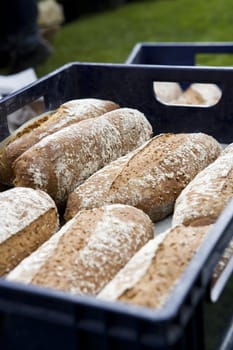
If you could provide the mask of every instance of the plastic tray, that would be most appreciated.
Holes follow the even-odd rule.
[[[129,349],[139,350],[144,349],[195,350],[214,349],[222,343],[222,349],[232,349],[232,329],[229,325],[233,315],[232,298],[232,268],[230,267],[226,275],[215,287],[216,303],[211,302],[212,291],[210,284],[213,271],[225,248],[232,238],[233,226],[233,203],[231,201],[208,235],[208,240],[204,242],[187,268],[165,307],[161,311],[101,301],[91,297],[75,297],[62,292],[14,283],[0,279],[0,349],[46,349],[87,350],[97,348],[102,350]],[[0,101],[0,135],[3,140],[8,134],[7,115],[43,96],[47,110],[51,110],[68,100],[76,98],[93,97],[111,99],[123,106],[137,108],[146,114],[153,126],[155,134],[163,132],[205,132],[211,134],[223,143],[230,143],[233,139],[233,70],[224,68],[172,67],[164,67],[140,65],[123,65],[84,63],[70,63]],[[222,89],[222,98],[218,104],[208,108],[202,107],[168,106],[160,103],[155,99],[152,86],[154,80],[174,81],[180,80],[218,83]]]
[[[137,43],[129,55],[126,61],[127,64],[144,64],[167,65],[177,65],[192,66],[196,64],[198,54],[233,54],[233,42],[193,42],[187,43],[189,42],[163,43],[165,42],[160,43],[156,42],[152,43],[148,43]]]

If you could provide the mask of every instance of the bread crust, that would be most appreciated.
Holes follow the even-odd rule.
[[[214,223],[232,197],[233,193],[233,144],[229,145],[215,161],[199,173],[180,194],[176,201],[173,218],[173,226],[180,224],[195,226],[200,226]]]
[[[90,210],[82,211],[66,224],[48,241],[29,257],[20,264],[8,275],[7,279],[18,281],[25,283],[32,283],[41,286],[58,289],[80,295],[85,294],[96,295],[113,277],[140,248],[149,240],[153,238],[153,224],[147,215],[140,210],[129,206],[117,205],[112,205]]]
[[[57,110],[52,113],[48,113],[38,119],[36,119],[19,129],[5,141],[0,148],[0,177],[3,184],[11,185],[13,179],[12,164],[20,155],[45,137],[67,126],[85,119],[97,117],[109,111],[119,108],[119,105],[111,101],[91,98],[81,99],[68,101],[60,106]]]
[[[127,108],[123,108],[109,112],[97,118],[85,120],[62,129],[53,134],[46,137],[21,155],[15,162],[13,167],[15,176],[14,183],[17,186],[23,186],[42,189],[51,195],[59,207],[65,205],[69,193],[96,171],[118,157],[127,153],[136,148],[150,138],[152,134],[152,128],[148,121],[142,113],[136,110]]]
[[[1,224],[0,231],[0,275],[4,275],[12,269],[23,259],[36,249],[54,233],[58,230],[59,222],[57,209],[53,200],[48,195],[48,194],[39,190],[35,190],[28,188],[22,188],[18,187],[0,193],[0,220]]]
[[[65,219],[68,220],[76,214],[79,210],[91,208],[105,204],[114,203],[121,203],[135,206],[146,212],[154,222],[162,219],[172,212],[176,198],[184,187],[193,179],[196,174],[210,163],[215,160],[221,150],[219,143],[209,135],[198,133],[196,134],[162,134],[155,137],[128,155],[120,158],[97,172],[74,190],[69,196],[65,213]]]
[[[116,276],[105,287],[97,296],[100,299],[112,301],[118,301],[153,308],[161,308],[166,302],[173,289],[199,247],[211,226],[199,227],[187,227],[180,225],[170,229],[151,240],[143,246]]]
[[[196,105],[204,105],[209,106],[213,105],[217,103],[221,97],[221,91],[217,85],[215,84],[213,84],[193,83],[182,93],[177,97],[179,98],[173,99],[170,104],[175,104]]]

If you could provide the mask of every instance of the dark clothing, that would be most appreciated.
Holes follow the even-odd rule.
[[[40,63],[49,56],[52,50],[50,46],[41,38],[40,31],[37,21],[38,15],[38,7],[37,0],[10,0],[4,1],[2,0],[0,6],[0,66],[10,65],[12,73],[31,67],[33,67]]]
[[[9,49],[19,50],[21,51],[28,50],[32,47],[36,45],[36,43],[39,39],[39,29],[37,23],[38,9],[37,0],[8,0],[6,1],[1,1],[0,10],[0,48],[8,50]]]

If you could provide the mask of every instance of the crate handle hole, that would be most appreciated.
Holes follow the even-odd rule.
[[[175,82],[153,81],[153,89],[156,100],[163,104],[168,105],[179,106],[210,107],[217,104],[220,100],[222,96],[222,92],[217,84],[209,83],[193,83],[183,82],[181,83]]]
[[[7,118],[9,133],[12,134],[22,126],[25,126],[27,123],[30,124],[30,121],[42,117],[45,112],[45,105],[43,97],[42,97],[38,99],[29,104],[28,104],[12,113],[7,116]]]

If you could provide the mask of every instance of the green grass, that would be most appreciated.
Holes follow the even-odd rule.
[[[122,6],[115,10],[108,11],[80,18],[73,22],[63,25],[59,30],[55,36],[53,44],[54,48],[54,53],[45,63],[37,68],[37,72],[38,76],[42,76],[50,72],[66,63],[75,61],[92,62],[101,62],[124,63],[131,50],[137,42],[192,42],[233,41],[233,35],[232,17],[233,9],[233,4],[232,0],[213,0],[209,1],[197,0],[193,1],[187,0],[154,0],[148,1],[135,2]],[[217,65],[233,65],[233,59],[228,56],[224,57],[206,55],[201,58],[199,63]]]
[[[40,77],[69,62],[77,61],[88,62],[101,62],[124,63],[135,44],[139,42],[198,42],[233,41],[233,29],[232,22],[233,4],[232,0],[213,0],[209,1],[197,0],[193,1],[189,0],[145,0],[132,2],[112,10],[107,11],[82,17],[73,22],[63,25],[56,34],[53,41],[54,52],[48,60],[43,64],[37,67],[36,71],[38,76]],[[217,55],[213,56],[207,55],[202,55],[199,59],[198,63],[208,65],[233,65],[233,58],[230,56]]]

